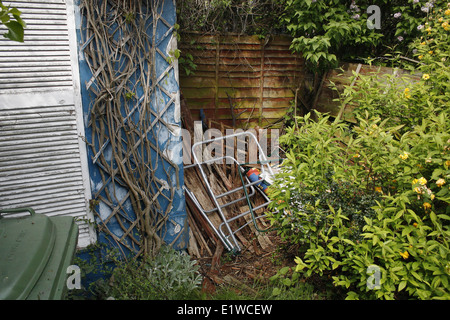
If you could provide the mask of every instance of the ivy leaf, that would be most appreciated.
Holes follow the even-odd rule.
[[[11,21],[7,23],[4,25],[8,28],[8,32],[3,35],[4,37],[14,41],[20,42],[24,42],[24,30],[22,24],[16,21]]]

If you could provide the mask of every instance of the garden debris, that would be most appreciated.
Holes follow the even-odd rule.
[[[278,270],[273,258],[281,241],[275,231],[262,232],[258,230],[270,230],[271,223],[264,216],[267,207],[261,206],[268,201],[261,192],[255,190],[255,195],[249,198],[251,206],[260,209],[255,210],[255,216],[262,218],[253,220],[250,214],[241,215],[249,210],[247,199],[236,201],[243,198],[243,192],[230,193],[216,200],[222,205],[235,201],[222,209],[226,219],[241,216],[230,222],[231,229],[237,230],[238,226],[246,225],[235,232],[236,240],[241,248],[240,252],[227,252],[223,242],[214,230],[223,223],[216,210],[207,214],[208,220],[201,211],[210,211],[215,208],[213,200],[201,173],[198,165],[187,165],[184,169],[184,178],[186,197],[186,208],[189,220],[190,234],[190,239],[187,251],[201,265],[201,272],[204,277],[202,288],[203,292],[210,294],[214,293],[217,286],[228,285],[237,285],[244,290],[256,279],[267,281]],[[210,182],[211,190],[216,194],[222,194],[240,187],[242,190],[242,184],[237,165],[213,162],[204,166],[204,173]],[[183,127],[189,131],[191,137],[198,136],[203,133],[202,125],[195,127],[185,101],[181,94],[181,110]],[[207,127],[217,129],[225,135],[226,130],[232,128],[209,119]],[[261,169],[260,164],[250,166]],[[231,255],[234,262],[230,263]],[[250,155],[246,153],[246,160]],[[243,286],[246,281],[247,285]]]
[[[273,245],[266,231],[270,228],[270,224],[265,217],[265,208],[270,201],[256,186],[255,182],[251,183],[242,173],[242,168],[237,161],[221,161],[221,163],[208,159],[203,162],[196,162],[195,143],[192,154],[193,165],[187,165],[184,169],[186,204],[190,228],[190,238],[188,252],[193,256],[198,258],[207,255],[211,256],[221,242],[230,251],[247,251],[260,254],[272,249]],[[195,127],[184,99],[181,98],[181,108],[183,125],[189,132],[191,137],[199,134],[199,129]],[[224,134],[223,139],[231,137],[225,135],[226,126],[220,125],[219,130]],[[204,146],[200,142],[197,146],[202,154]],[[237,139],[242,138],[240,133],[232,136]],[[267,162],[259,165],[260,170],[263,165],[268,167]],[[211,120],[208,125],[215,125]],[[227,154],[225,149],[222,154]],[[232,150],[237,154],[238,150]],[[247,153],[246,159],[250,158]],[[244,186],[241,182],[246,181]],[[265,155],[261,154],[264,160]],[[246,185],[246,192],[243,190]]]

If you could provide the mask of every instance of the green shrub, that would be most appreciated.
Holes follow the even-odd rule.
[[[425,93],[429,89],[424,86],[417,86],[411,85],[421,76],[414,73],[398,77],[397,75],[389,73],[382,73],[377,70],[370,74],[366,75],[353,75],[358,77],[356,82],[356,86],[346,86],[341,96],[341,100],[345,102],[344,108],[353,108],[353,116],[358,117],[365,117],[366,113],[372,116],[386,119],[388,126],[403,125],[403,127],[398,129],[401,134],[410,130],[424,118],[435,112],[438,107]],[[425,101],[415,101],[415,103],[411,103],[412,100],[420,99],[418,97],[428,99]]]
[[[300,129],[289,132],[282,140],[293,142],[284,169],[271,189],[274,207],[281,210],[270,217],[278,225],[280,234],[287,240],[307,245],[296,260],[298,264],[297,270],[303,270],[308,277],[314,273],[332,276],[336,286],[343,286],[352,292],[348,297],[381,298],[396,298],[403,289],[410,296],[426,299],[431,298],[450,298],[448,279],[450,274],[449,225],[450,216],[449,211],[450,195],[447,182],[450,178],[450,123],[445,113],[422,120],[422,124],[397,138],[398,132],[395,128],[388,128],[385,121],[360,119],[359,125],[352,129],[341,121],[330,122],[328,117],[319,115],[318,122],[299,117]],[[376,265],[380,272],[380,288],[373,290],[366,285],[371,275],[366,272],[371,265]],[[336,136],[335,140],[330,140],[329,136]],[[309,140],[308,146],[301,143]]]
[[[285,0],[286,9],[281,19],[290,33],[294,37],[291,48],[296,51],[302,53],[311,68],[322,70],[336,66],[338,60],[358,59],[383,55],[386,51],[386,47],[394,47],[405,51],[410,43],[421,32],[417,28],[431,9],[429,4],[412,0],[407,1],[401,0],[361,0],[355,1],[349,0],[345,1],[339,0]],[[367,24],[368,19],[372,21],[372,11],[367,12],[370,5],[377,5],[380,10],[380,29],[369,28]]]
[[[201,277],[198,272],[198,266],[191,260],[189,255],[177,251],[168,246],[163,246],[160,251],[153,259],[149,258],[145,258],[142,260],[135,259],[127,261],[119,262],[113,271],[111,279],[107,282],[98,287],[104,291],[102,296],[107,297],[111,297],[118,300],[170,300],[187,299],[196,297],[201,281]]]
[[[368,76],[358,75],[357,86],[346,88],[343,94],[346,103],[357,107],[355,111],[357,115],[363,115],[366,111],[371,115],[388,119],[390,124],[404,124],[403,133],[409,130],[424,118],[428,118],[431,113],[435,114],[447,108],[450,95],[450,6],[446,4],[430,12],[427,20],[420,25],[421,34],[415,40],[410,43],[410,51],[414,52],[414,56],[420,63],[411,76],[419,77],[419,81],[406,74],[399,79],[395,75],[389,74],[382,75],[377,73]]]
[[[272,300],[308,300],[323,299],[315,291],[313,286],[307,283],[301,278],[300,273],[294,271],[289,267],[282,267],[276,274],[269,278],[271,291],[268,298]]]
[[[320,239],[320,237],[330,226],[334,222],[329,215],[331,210],[335,208],[340,208],[340,214],[348,220],[346,229],[349,239],[356,240],[361,239],[361,230],[365,223],[364,217],[374,217],[375,211],[371,208],[375,205],[379,195],[375,192],[367,192],[356,187],[352,184],[347,182],[340,182],[332,180],[330,172],[330,179],[324,181],[322,186],[327,189],[320,192],[315,196],[303,190],[292,190],[289,203],[292,208],[288,212],[283,218],[283,224],[289,224],[290,228],[288,232],[283,235],[293,243],[305,244],[308,243],[313,239]],[[329,235],[337,235],[335,232],[331,231]],[[293,210],[297,214],[292,214]]]
[[[422,76],[414,82],[407,82],[405,78],[387,77],[385,81],[374,81],[373,76],[362,76],[359,83],[361,90],[348,90],[343,96],[343,104],[352,103],[355,107],[356,126],[318,113],[317,121],[312,121],[309,116],[297,117],[298,126],[288,128],[279,141],[288,149],[284,167],[271,188],[272,206],[280,210],[271,215],[272,222],[277,225],[280,235],[286,239],[303,245],[296,258],[297,270],[308,276],[315,274],[329,276],[335,286],[346,289],[348,299],[398,299],[405,298],[428,299],[450,299],[450,113],[450,58],[449,27],[445,22],[450,20],[450,8],[436,7],[421,36],[415,43],[417,56],[423,63],[416,69]]]

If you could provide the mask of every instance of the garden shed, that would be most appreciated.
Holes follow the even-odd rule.
[[[176,21],[175,0],[143,1],[139,2],[64,0],[32,0],[28,1],[3,1],[3,4],[18,8],[27,25],[23,44],[6,39],[0,39],[0,208],[31,207],[37,212],[51,216],[62,215],[75,217],[80,229],[78,247],[82,248],[98,240],[118,248],[124,254],[138,254],[164,241],[182,249],[186,244],[188,232],[184,205],[181,130],[177,61],[171,57],[177,46],[174,26]],[[157,242],[146,241],[138,231],[146,229],[146,235]],[[93,220],[99,228],[97,234],[93,227]],[[149,223],[150,215],[155,223]]]

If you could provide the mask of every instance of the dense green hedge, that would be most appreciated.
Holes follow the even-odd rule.
[[[417,60],[424,62],[415,70],[421,74],[419,82],[407,82],[405,78],[391,77],[382,82],[376,75],[361,76],[355,87],[361,86],[363,91],[348,87],[342,97],[342,103],[356,105],[357,125],[351,125],[341,120],[318,114],[315,122],[309,116],[297,117],[297,124],[287,130],[281,141],[288,150],[283,170],[272,187],[273,206],[280,211],[272,216],[273,223],[278,226],[280,235],[293,243],[299,243],[301,248],[296,259],[297,271],[309,276],[313,274],[328,275],[335,285],[347,289],[347,298],[386,299],[415,298],[420,299],[450,299],[450,293],[450,114],[450,52],[449,31],[450,9],[446,3],[436,7],[413,44]]]

